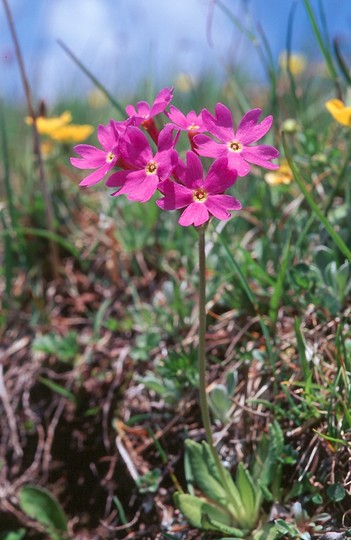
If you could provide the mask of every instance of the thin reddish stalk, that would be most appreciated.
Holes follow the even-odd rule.
[[[33,141],[34,153],[37,159],[40,184],[43,193],[45,204],[45,211],[46,225],[49,232],[54,232],[53,221],[53,209],[48,186],[46,180],[44,166],[40,146],[40,138],[37,127],[37,116],[33,104],[30,88],[18,39],[12,16],[7,0],[2,0],[9,26],[14,45],[22,82],[24,89],[29,114],[33,120]],[[52,274],[54,278],[58,278],[59,258],[57,245],[51,238],[49,240]]]

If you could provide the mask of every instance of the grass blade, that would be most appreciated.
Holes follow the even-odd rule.
[[[107,98],[111,103],[121,114],[125,119],[126,115],[125,112],[121,104],[116,100],[113,97],[108,91],[89,70],[74,54],[68,47],[67,45],[60,40],[58,40],[58,43],[61,47],[68,55],[90,79],[94,84]]]
[[[4,218],[3,212],[0,212],[0,218],[3,228],[8,234],[5,235],[4,242],[4,264],[5,286],[5,290],[7,301],[9,301],[11,294],[11,289],[12,279],[14,274],[13,269],[13,255],[11,245],[11,235],[12,237],[11,231],[8,230],[5,217]]]
[[[308,15],[312,28],[314,34],[317,42],[319,46],[325,61],[330,75],[334,81],[339,90],[339,79],[337,71],[334,65],[333,59],[331,54],[324,40],[318,25],[313,9],[311,5],[310,0],[303,0],[304,5]]]
[[[292,256],[290,249],[290,237],[285,245],[283,253],[277,278],[271,299],[269,305],[269,316],[273,323],[275,323],[277,319],[278,310],[279,308],[280,300],[283,294],[283,288],[284,280],[288,266]]]
[[[296,318],[294,322],[295,332],[297,343],[297,348],[302,370],[304,380],[307,382],[309,378],[310,374],[310,369],[307,361],[306,354],[306,346],[304,338],[301,329],[301,322],[299,318]]]
[[[11,183],[10,178],[10,163],[8,149],[8,145],[6,129],[4,112],[3,103],[0,99],[0,122],[1,142],[3,162],[3,176],[6,195],[8,205],[8,209],[11,222],[12,228],[15,228],[16,220],[15,212],[15,208],[13,200],[13,195]]]
[[[339,68],[343,75],[348,85],[351,86],[351,79],[349,67],[342,54],[340,48],[340,44],[338,39],[334,39],[333,44],[334,51]]]
[[[229,247],[226,241],[222,235],[218,235],[218,239],[222,244],[226,252],[227,256],[227,260],[232,268],[238,276],[243,289],[251,303],[258,317],[259,323],[261,327],[262,332],[265,339],[265,343],[268,355],[272,369],[274,370],[275,360],[276,360],[272,345],[271,343],[272,339],[269,332],[269,329],[265,322],[263,318],[260,314],[258,304],[254,295],[248,283],[239,266],[236,262],[230,251]],[[274,378],[274,390],[277,391],[276,385],[276,381]]]
[[[54,392],[66,398],[72,402],[72,403],[76,404],[77,402],[76,396],[70,391],[66,388],[58,384],[51,380],[41,376],[39,376],[37,380],[44,385]]]
[[[51,231],[44,229],[39,229],[28,227],[17,227],[15,232],[24,235],[30,235],[45,238],[59,245],[65,249],[69,252],[75,257],[79,259],[80,257],[80,253],[78,249],[71,243],[61,236]],[[8,237],[12,234],[10,231],[5,229],[4,231],[0,231],[0,236]]]

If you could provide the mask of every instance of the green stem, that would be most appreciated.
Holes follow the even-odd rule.
[[[199,270],[199,334],[198,357],[199,383],[199,394],[202,422],[204,427],[206,439],[219,474],[222,485],[226,492],[229,500],[233,502],[234,506],[236,505],[226,479],[224,469],[214,444],[211,426],[211,422],[206,389],[206,362],[205,343],[206,321],[206,266],[205,243],[205,237],[206,225],[197,228],[198,236]]]

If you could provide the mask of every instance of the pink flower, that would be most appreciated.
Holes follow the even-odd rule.
[[[80,182],[79,186],[90,186],[98,182],[113,168],[118,159],[119,129],[123,128],[116,122],[112,120],[107,126],[99,125],[97,135],[99,141],[102,147],[102,150],[91,145],[81,144],[75,146],[74,151],[82,157],[78,158],[74,157],[69,158],[72,165],[80,169],[98,169],[86,177]]]
[[[164,210],[171,210],[185,208],[178,222],[180,225],[187,226],[192,225],[199,226],[208,221],[211,215],[221,220],[226,220],[230,218],[230,210],[241,210],[241,203],[232,196],[223,194],[225,190],[232,186],[236,182],[237,176],[236,171],[228,169],[228,160],[224,157],[214,161],[208,172],[207,176],[203,180],[203,169],[202,164],[198,156],[190,150],[187,154],[187,162],[182,180],[184,185],[179,184],[168,179],[159,184],[158,190],[165,196],[157,201],[157,205]]]
[[[207,130],[203,123],[202,118],[202,114],[197,115],[195,111],[191,111],[186,115],[181,111],[174,106],[170,105],[170,111],[165,113],[166,115],[171,121],[175,127],[184,131],[195,134],[203,133]]]
[[[207,130],[203,123],[202,118],[202,114],[197,115],[195,111],[191,111],[186,115],[176,107],[171,105],[169,112],[165,112],[166,116],[170,119],[172,123],[170,124],[179,129],[188,133],[188,137],[191,144],[192,149],[195,150],[196,146],[193,141],[195,135],[205,132]]]
[[[137,109],[132,105],[126,105],[126,111],[130,117],[134,117],[136,121],[136,125],[139,125],[143,122],[163,112],[173,97],[173,89],[165,88],[158,93],[151,107],[147,102],[143,101],[137,102]]]
[[[259,124],[257,123],[262,111],[259,109],[254,109],[246,113],[239,124],[238,128],[235,132],[232,115],[229,109],[221,103],[217,103],[215,110],[216,114],[215,118],[206,108],[202,112],[202,117],[204,125],[211,134],[218,138],[220,142],[216,142],[206,135],[197,135],[194,140],[197,146],[197,151],[200,155],[214,158],[227,157],[229,168],[237,170],[238,176],[245,176],[250,172],[251,168],[249,163],[261,166],[265,168],[273,170],[278,168],[279,166],[270,162],[271,159],[277,158],[279,154],[278,150],[271,146],[265,145],[250,146],[250,144],[259,140],[267,133],[271,126],[273,120],[272,116],[268,116]]]
[[[129,127],[120,143],[120,154],[129,169],[118,171],[111,175],[105,184],[109,187],[122,187],[117,191],[111,194],[115,196],[126,194],[129,200],[144,202],[148,201],[153,195],[157,189],[159,182],[168,178],[177,164],[178,159],[178,155],[174,148],[174,142],[172,134],[172,128],[166,127],[160,132],[159,137],[158,151],[154,155],[149,142],[145,134],[138,127]]]
[[[143,128],[149,133],[156,144],[158,140],[158,131],[154,122],[153,118],[162,112],[163,112],[173,98],[173,89],[165,88],[158,93],[151,107],[147,102],[143,101],[137,102],[137,109],[132,105],[126,105],[126,111],[129,117],[133,118],[136,126],[142,125]]]

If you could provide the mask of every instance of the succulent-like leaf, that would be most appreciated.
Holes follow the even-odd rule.
[[[204,440],[201,444],[187,439],[185,443],[189,465],[193,485],[197,487],[205,496],[227,508],[236,522],[240,523],[245,517],[245,510],[238,490],[228,470],[222,465],[223,474],[227,484],[226,488],[222,485],[222,480],[208,444]]]
[[[225,525],[221,522],[220,522],[213,518],[208,514],[204,514],[202,520],[202,528],[206,529],[213,528],[218,531],[225,534],[230,534],[237,538],[244,538],[248,531]]]
[[[256,491],[253,483],[251,476],[249,472],[242,463],[239,463],[237,470],[236,477],[236,485],[239,491],[243,505],[246,511],[247,517],[250,522],[250,528],[253,528],[257,520],[257,516],[259,508],[257,508],[257,499],[256,492],[259,497],[260,493],[260,489],[257,485]]]
[[[55,497],[48,490],[32,485],[27,485],[22,487],[18,494],[19,504],[22,510],[30,517],[36,520],[47,528],[48,533],[53,540],[61,540],[66,537],[63,533],[67,533],[67,519],[61,507]]]
[[[212,456],[206,443],[200,444],[189,439],[185,441],[186,450],[192,473],[194,484],[209,498],[216,501],[225,506],[228,504],[226,493],[221,483],[218,471]]]
[[[212,390],[209,395],[209,405],[215,417],[219,419],[224,425],[228,420],[228,414],[233,404],[233,403],[228,394],[228,391],[226,386],[222,384],[217,384]]]
[[[176,492],[174,495],[175,504],[180,510],[190,524],[195,527],[201,529],[214,530],[218,530],[217,526],[211,525],[210,521],[204,522],[204,516],[209,516],[210,520],[214,520],[224,526],[230,526],[232,522],[230,514],[223,509],[214,506],[198,497],[187,494]]]
[[[279,422],[274,422],[270,425],[269,434],[269,438],[265,435],[263,435],[259,444],[256,454],[256,460],[252,472],[253,481],[261,486],[263,490],[267,489],[271,482],[274,476],[274,473],[277,461],[281,458],[284,447],[284,438],[283,433],[278,423]]]
[[[277,538],[282,536],[281,532],[275,523],[269,523],[256,530],[252,535],[252,540],[276,540]]]
[[[26,533],[27,532],[23,529],[22,529],[15,531],[3,532],[0,536],[1,540],[21,540],[25,537]]]

